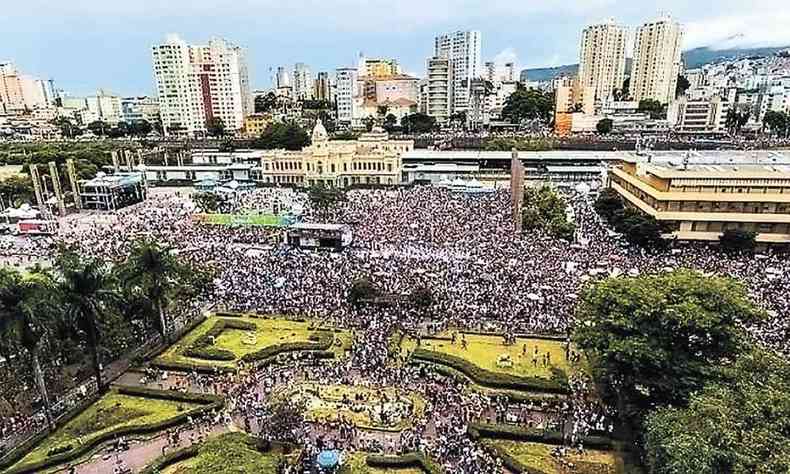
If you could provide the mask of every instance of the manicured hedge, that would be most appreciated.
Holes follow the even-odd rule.
[[[280,354],[289,352],[300,351],[313,351],[320,353],[319,358],[330,358],[334,357],[334,353],[329,352],[334,341],[334,337],[331,331],[319,331],[318,335],[319,339],[315,342],[296,342],[286,343],[270,346],[254,352],[247,354],[241,358],[242,361],[251,363],[265,361],[271,359]],[[332,353],[331,357],[327,356]]]
[[[429,474],[443,474],[441,468],[429,458],[419,453],[408,453],[403,455],[395,456],[369,455],[366,459],[367,466],[376,468],[387,469],[410,468],[418,468]]]
[[[35,473],[53,466],[60,465],[85,455],[100,445],[110,440],[124,436],[157,432],[179,425],[187,421],[188,417],[199,415],[211,410],[221,408],[225,402],[219,397],[202,394],[183,393],[175,391],[167,391],[133,387],[116,387],[117,392],[127,395],[204,404],[204,406],[182,413],[170,419],[155,423],[140,426],[118,427],[99,436],[64,453],[52,456],[35,463],[31,463],[7,470],[2,474],[22,474]],[[42,442],[47,436],[43,436],[13,462],[16,462]],[[14,463],[4,461],[4,465],[0,465],[0,470]]]
[[[253,323],[246,321],[230,319],[218,319],[212,327],[204,334],[197,339],[188,347],[184,350],[184,355],[191,358],[222,361],[232,361],[236,359],[236,355],[231,351],[219,348],[214,345],[214,341],[221,335],[223,331],[231,329],[248,330],[256,330],[257,326]]]
[[[418,347],[412,354],[412,360],[428,362],[447,366],[460,372],[482,386],[495,389],[508,389],[524,391],[535,391],[551,393],[566,394],[570,393],[566,376],[560,371],[555,371],[555,377],[551,379],[546,379],[538,377],[520,377],[515,375],[495,373],[479,367],[459,357],[428,350]]]
[[[562,433],[555,431],[546,431],[536,428],[526,428],[510,425],[473,423],[468,426],[468,433],[472,439],[497,439],[519,441],[527,441],[555,445],[563,445],[563,440]],[[615,448],[615,442],[610,438],[599,436],[587,436],[580,439],[586,447],[603,450],[611,450]]]

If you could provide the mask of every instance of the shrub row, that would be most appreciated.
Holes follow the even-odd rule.
[[[509,374],[503,374],[492,372],[477,366],[459,357],[419,348],[412,353],[412,359],[447,366],[462,373],[479,385],[490,388],[499,389],[510,389],[524,391],[535,391],[551,393],[566,394],[570,392],[567,379],[563,372],[556,370],[552,379],[546,379],[538,377],[521,377]]]
[[[204,334],[197,339],[184,351],[184,355],[188,357],[200,359],[224,361],[231,361],[236,359],[236,355],[231,351],[218,348],[214,344],[215,339],[220,336],[222,332],[229,329],[250,330],[256,330],[257,326],[253,323],[246,321],[230,319],[218,319],[212,327]]]
[[[242,361],[250,363],[265,361],[271,359],[280,354],[288,352],[301,351],[315,351],[319,353],[325,353],[318,356],[322,358],[332,358],[334,354],[328,351],[332,346],[334,339],[333,334],[329,331],[319,331],[318,336],[318,340],[314,342],[296,342],[286,343],[270,346],[254,352],[247,354],[241,358]],[[327,357],[327,352],[332,355]]]
[[[194,371],[202,374],[231,373],[236,371],[236,367],[209,365],[211,364],[192,363],[180,362],[161,357],[153,361],[152,361],[150,365],[161,370],[168,370],[180,372],[187,372]]]
[[[137,426],[124,426],[113,429],[82,444],[67,452],[49,457],[38,462],[23,465],[4,471],[4,474],[26,474],[39,472],[50,467],[63,464],[80,457],[88,453],[98,446],[110,440],[123,436],[158,432],[186,422],[188,417],[198,415],[211,410],[221,408],[225,402],[219,397],[200,394],[186,394],[174,391],[166,391],[133,387],[116,387],[118,393],[143,397],[202,403],[208,403],[203,406],[180,414],[170,419],[155,423]],[[43,436],[35,445],[31,446],[28,452],[37,446],[47,436]]]
[[[562,433],[557,431],[546,431],[536,428],[526,428],[509,425],[473,423],[468,426],[468,432],[471,438],[475,440],[484,439],[496,439],[518,441],[525,441],[556,445],[563,445],[563,440]],[[600,436],[587,436],[580,439],[584,445],[589,448],[605,450],[611,450],[615,448],[615,443],[611,438]]]
[[[419,468],[427,474],[443,474],[441,468],[429,458],[419,453],[409,453],[399,456],[393,456],[371,455],[367,456],[366,461],[367,466],[375,468],[390,469]]]

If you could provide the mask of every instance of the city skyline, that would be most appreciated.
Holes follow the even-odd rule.
[[[79,96],[104,88],[120,95],[153,94],[155,85],[150,69],[150,48],[170,33],[180,34],[187,42],[200,42],[211,36],[222,37],[247,49],[252,88],[269,87],[276,66],[304,63],[315,73],[355,66],[359,52],[371,57],[390,57],[398,59],[404,72],[423,76],[435,35],[469,28],[483,32],[482,61],[516,62],[518,69],[577,63],[580,33],[585,26],[610,18],[631,28],[656,18],[665,11],[685,26],[684,50],[700,46],[784,46],[790,44],[790,33],[780,26],[790,18],[775,0],[759,0],[746,5],[733,1],[719,2],[715,11],[702,5],[690,5],[677,1],[631,4],[617,0],[574,1],[561,9],[536,2],[504,2],[456,7],[450,0],[426,4],[407,1],[396,11],[350,0],[341,0],[305,7],[309,2],[299,0],[285,4],[263,0],[248,0],[223,8],[219,16],[210,1],[173,1],[164,6],[150,0],[142,0],[132,5],[112,5],[94,0],[71,2],[68,8],[42,0],[33,0],[24,4],[9,4],[0,20],[0,29],[15,40],[6,43],[1,59],[11,61],[26,73],[46,79],[54,79],[59,87]],[[382,24],[392,25],[386,32],[378,26]]]

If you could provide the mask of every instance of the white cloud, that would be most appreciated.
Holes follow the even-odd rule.
[[[520,65],[518,55],[516,50],[512,47],[507,47],[494,56],[494,62],[497,66],[501,66],[507,63],[514,63],[517,68]]]
[[[686,34],[683,48],[688,49],[704,46],[710,46],[717,49],[723,49],[735,47],[790,46],[790,12],[787,7],[753,14],[727,15],[704,20],[686,23]]]

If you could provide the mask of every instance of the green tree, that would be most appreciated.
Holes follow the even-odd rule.
[[[756,246],[756,239],[757,233],[740,229],[726,229],[719,238],[720,247],[727,252],[738,253],[753,252]]]
[[[62,299],[63,317],[63,326],[71,329],[84,343],[91,355],[94,375],[99,391],[104,391],[105,387],[102,376],[101,345],[101,326],[112,319],[112,312],[119,302],[117,289],[109,271],[103,264],[71,254],[67,254],[58,258],[59,290]]]
[[[372,131],[373,127],[374,126],[376,121],[374,117],[372,116],[366,116],[362,121],[365,126],[366,131],[368,132]]]
[[[254,144],[254,148],[267,149],[282,149],[296,151],[300,150],[310,144],[310,138],[306,131],[298,125],[294,123],[272,123],[266,128],[261,136]]]
[[[616,230],[624,235],[627,241],[635,245],[648,249],[661,249],[666,246],[666,242],[662,237],[662,229],[655,217],[647,215],[633,208],[629,208],[624,211],[623,215],[616,220],[614,224]]]
[[[613,127],[613,120],[606,118],[599,121],[596,126],[596,129],[599,134],[608,134],[612,131]]]
[[[725,369],[723,380],[707,384],[701,392],[691,397],[688,407],[671,407],[661,408],[650,414],[645,421],[645,447],[647,462],[651,473],[660,474],[689,473],[709,474],[728,473],[790,473],[790,364],[780,357],[767,351],[755,350],[740,356],[734,367]]]
[[[604,188],[599,194],[594,204],[596,210],[606,221],[611,222],[617,216],[621,216],[624,211],[624,204],[621,196],[612,188]]]
[[[206,129],[209,136],[216,137],[223,137],[226,133],[226,127],[222,118],[218,117],[213,117],[206,121]]]
[[[268,113],[275,109],[277,105],[278,101],[277,95],[270,91],[268,94],[256,96],[254,101],[254,105],[255,113]]]
[[[394,130],[397,126],[397,117],[394,115],[390,113],[384,118],[384,123],[383,128],[387,131],[389,132]]]
[[[308,189],[308,198],[313,208],[317,210],[319,215],[324,219],[328,219],[330,212],[341,203],[346,201],[347,197],[344,190],[336,188],[332,188],[315,184]]]
[[[141,312],[141,317],[155,320],[154,326],[165,340],[169,340],[170,332],[172,328],[172,319],[169,314],[169,308],[175,295],[177,295],[190,270],[187,266],[180,263],[174,254],[153,240],[144,239],[133,243],[131,251],[127,258],[118,268],[120,279],[130,294],[138,294],[143,296],[154,310],[153,315],[145,310]]]
[[[100,136],[105,136],[110,129],[109,125],[102,121],[98,120],[88,124],[87,128],[95,135]]]
[[[422,285],[413,290],[410,295],[410,299],[413,305],[422,308],[428,308],[434,304],[435,300],[433,293],[429,287]]]
[[[577,322],[573,340],[586,354],[607,400],[616,406],[622,421],[632,420],[623,426],[633,428],[647,411],[657,406],[684,405],[690,396],[707,382],[720,376],[718,365],[735,356],[748,341],[743,325],[759,321],[764,315],[749,301],[745,288],[735,280],[721,277],[705,277],[693,271],[678,270],[668,273],[627,278],[610,278],[584,290],[577,309]]]
[[[654,119],[658,119],[665,118],[666,114],[666,111],[664,107],[659,101],[651,99],[644,99],[639,102],[638,107],[638,112],[646,113],[650,115],[650,117]]]
[[[429,133],[436,130],[438,126],[435,118],[422,113],[416,113],[401,117],[401,127],[404,132],[408,134],[422,134]]]
[[[527,89],[519,85],[516,91],[511,94],[506,100],[501,114],[502,118],[516,124],[521,123],[526,120],[539,120],[545,123],[549,123],[554,109],[554,98],[553,94],[536,89]]]
[[[575,225],[567,219],[567,203],[555,190],[548,186],[526,188],[524,196],[524,201],[522,209],[523,229],[527,230],[540,229],[556,237],[568,240],[573,240],[575,232]]]
[[[146,136],[153,131],[153,127],[149,121],[145,120],[135,120],[130,123],[129,130],[131,134],[139,137]]]
[[[353,305],[358,306],[364,301],[373,299],[378,296],[379,292],[375,285],[367,278],[361,278],[352,282],[352,283],[349,289],[348,298],[349,302]]]
[[[24,203],[30,202],[34,196],[34,192],[31,179],[29,175],[11,175],[4,179],[0,180],[0,197],[2,197],[6,205],[11,205],[18,206]]]
[[[5,347],[20,346],[26,350],[30,357],[35,382],[42,401],[47,421],[51,429],[55,429],[49,396],[40,360],[43,340],[52,326],[56,306],[53,302],[54,288],[51,280],[45,275],[41,274],[24,277],[14,270],[4,268],[0,270],[0,340]]]
[[[790,128],[790,116],[786,113],[774,111],[767,111],[763,120],[763,125],[769,129],[772,135],[783,136]]]
[[[681,96],[685,94],[690,87],[690,83],[686,77],[682,75],[678,75],[677,83],[676,87],[675,96],[676,98]]]

